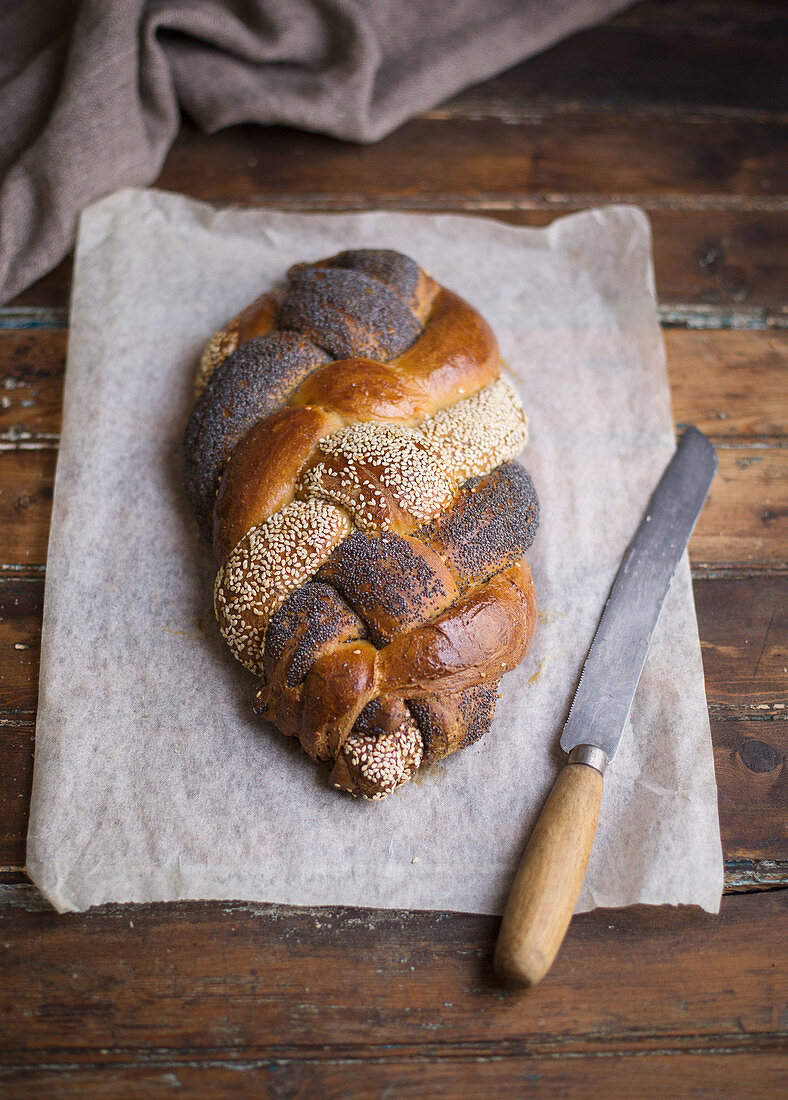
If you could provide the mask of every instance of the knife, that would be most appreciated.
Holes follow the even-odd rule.
[[[616,753],[659,615],[674,573],[698,518],[717,468],[717,457],[711,442],[692,425],[684,433],[647,506],[646,512],[619,568],[587,656],[559,745],[569,756],[546,801],[521,860],[502,921],[495,952],[495,970],[505,981],[530,987],[539,982],[551,966],[566,933],[583,882],[596,831],[602,795],[604,771]]]

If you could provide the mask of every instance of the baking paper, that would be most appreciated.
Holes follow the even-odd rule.
[[[619,562],[675,444],[664,355],[656,314],[648,221],[636,208],[618,206],[561,218],[546,229],[517,228],[473,217],[398,214],[302,215],[209,207],[174,194],[125,189],[92,206],[83,214],[76,259],[63,424],[47,570],[34,785],[28,846],[28,872],[58,910],[80,910],[98,903],[210,898],[499,913],[528,833],[563,760],[557,743],[580,670]],[[282,281],[288,266],[352,247],[399,248],[476,306],[490,320],[530,418],[531,438],[521,457],[541,495],[542,525],[529,556],[541,610],[534,645],[519,669],[504,678],[493,728],[480,743],[424,771],[382,803],[355,800],[326,786],[327,770],[251,712],[254,678],[232,659],[219,635],[211,607],[213,565],[184,500],[180,446],[191,404],[194,364],[208,337],[259,293]],[[690,575],[685,557],[670,589],[618,754],[607,773],[598,834],[578,909],[636,903],[695,903],[716,912],[723,884],[715,779]]]

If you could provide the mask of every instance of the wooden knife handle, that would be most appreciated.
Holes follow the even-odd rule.
[[[506,981],[530,987],[539,982],[550,968],[567,931],[584,878],[596,831],[603,788],[603,777],[596,768],[583,763],[569,763],[560,773],[547,799],[521,860],[503,918],[495,951],[495,967],[499,976]]]

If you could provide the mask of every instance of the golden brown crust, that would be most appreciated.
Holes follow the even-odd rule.
[[[291,398],[292,402],[320,404],[349,419],[406,422],[420,421],[451,404],[470,396],[498,377],[500,364],[497,342],[487,322],[460,296],[441,287],[435,298],[423,332],[406,351],[384,363],[356,356],[328,365],[306,380]]]
[[[524,559],[479,585],[443,613],[408,630],[401,630],[379,649],[363,640],[340,641],[335,633],[302,684],[282,683],[290,649],[283,661],[266,663],[267,681],[258,694],[259,710],[287,734],[298,736],[304,749],[315,759],[334,759],[365,708],[376,699],[389,708],[395,706],[418,722],[420,714],[431,737],[425,746],[429,760],[436,760],[479,738],[487,729],[493,713],[495,689],[501,676],[518,664],[530,644],[536,624],[536,600],[530,571]]]
[[[431,410],[431,402],[422,380],[405,378],[394,363],[380,363],[370,359],[352,358],[329,364],[311,374],[289,399],[292,404],[318,404],[349,421],[381,421],[409,424],[422,420]]]
[[[493,681],[520,662],[530,643],[536,625],[536,599],[529,567],[524,560],[477,586],[436,619],[395,636],[379,655],[379,675],[386,692],[406,698],[416,698],[433,694],[437,687],[446,692],[456,692],[488,680]]]
[[[282,295],[277,292],[268,292],[261,295],[238,315],[236,322],[238,333],[238,347],[252,339],[272,331],[276,328],[277,318]]]
[[[259,420],[280,408],[294,388],[313,370],[327,361],[328,355],[297,333],[276,331],[255,338],[242,346],[224,360],[211,376],[193,411],[186,431],[185,450],[187,484],[197,516],[207,534],[210,528],[215,499],[223,469],[236,447]]]
[[[214,507],[213,530],[214,551],[219,564],[224,563],[235,546],[248,531],[270,517],[293,499],[296,479],[319,441],[338,429],[342,422],[322,409],[313,407],[284,407],[258,422],[246,435],[235,449],[224,469]]]
[[[461,297],[442,287],[434,300],[428,324],[419,340],[398,358],[397,367],[406,378],[420,382],[427,387],[432,401],[432,411],[436,411],[474,393],[499,376],[500,360],[497,342],[491,328],[480,314]]]
[[[352,728],[357,717],[376,693],[376,667],[378,652],[370,642],[358,641],[341,644],[322,656],[315,661],[302,689],[302,712],[298,736],[304,749],[315,759],[334,760]]]

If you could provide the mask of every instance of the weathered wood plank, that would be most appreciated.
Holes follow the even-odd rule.
[[[788,448],[743,446],[719,448],[720,467],[708,501],[690,545],[693,564],[698,568],[715,569],[719,567],[767,568],[784,564],[788,529],[788,502],[785,495],[788,482]],[[0,451],[0,564],[29,565],[45,562],[47,546],[56,455],[47,442]]]
[[[777,4],[719,4],[678,0],[672,3],[639,3],[602,25],[579,32],[549,50],[488,81],[462,92],[437,110],[447,117],[497,115],[510,119],[537,112],[541,105],[551,110],[569,111],[604,106],[622,116],[681,112],[683,117],[716,113],[761,117],[787,110],[788,100],[784,71],[783,41],[786,33],[785,8]]]
[[[735,562],[742,566],[777,566],[785,564],[788,541],[788,448],[718,446],[719,468],[706,505],[690,542],[690,556],[694,565],[712,565],[716,562]]]
[[[716,918],[693,908],[651,908],[599,911],[576,918],[549,978],[532,994],[501,992],[491,972],[491,954],[498,922],[494,919],[453,914],[336,910],[302,910],[251,904],[207,903],[108,908],[66,917],[9,906],[0,906],[0,948],[4,977],[0,999],[0,1052],[15,1065],[109,1054],[188,1052],[188,1057],[326,1058],[326,1047],[337,1057],[391,1057],[393,1043],[403,1058],[419,1050],[423,1057],[583,1053],[614,1050],[631,1041],[652,1049],[688,1045],[698,1052],[755,1044],[763,1048],[785,1037],[778,1006],[785,1003],[787,975],[783,930],[788,908],[788,891],[728,897]]]
[[[0,445],[37,440],[57,441],[62,420],[62,393],[67,341],[67,333],[63,331],[28,331],[0,331]]]
[[[22,719],[25,725],[34,712],[37,702],[37,689],[44,590],[43,579],[31,580],[0,580],[0,717],[9,720],[18,712],[22,712]]]
[[[9,869],[22,869],[25,863],[26,839],[32,783],[34,748],[33,716],[0,711],[0,868],[3,873],[3,881]]]
[[[654,211],[649,215],[652,226],[654,259],[659,299],[667,306],[676,303],[696,304],[700,307],[745,307],[750,310],[761,308],[781,316],[788,298],[788,274],[784,260],[788,246],[788,214],[749,214],[719,211],[714,213],[675,213]]]
[[[666,308],[696,311],[694,322],[709,327],[729,325],[732,313],[757,318],[760,310],[779,319],[788,299],[788,268],[783,261],[788,243],[788,214],[723,211],[656,211],[650,212],[658,294]],[[71,263],[69,259],[8,305],[5,315],[15,323],[50,325],[63,325],[64,316],[51,311],[67,307],[71,280]],[[518,226],[547,226],[558,214],[550,209],[488,209],[486,215]],[[327,195],[313,200],[314,208],[329,210],[336,206],[336,200]],[[10,311],[37,307],[46,311],[39,318]],[[462,204],[442,206],[436,198],[435,211],[463,212]],[[266,139],[263,134],[255,147],[258,157]],[[376,205],[373,195],[368,205]]]
[[[615,25],[662,32],[673,30],[681,34],[704,34],[735,38],[741,35],[773,37],[785,32],[785,10],[781,0],[646,0],[626,9],[614,17]]]
[[[52,1098],[122,1097],[126,1100],[157,1100],[173,1096],[242,1098],[247,1097],[320,1097],[326,1100],[377,1100],[381,1097],[418,1100],[437,1095],[446,1100],[468,1100],[492,1093],[498,1097],[531,1095],[585,1099],[591,1096],[637,1100],[663,1095],[684,1096],[691,1087],[692,1095],[737,1100],[744,1096],[779,1097],[786,1081],[784,1051],[727,1048],[709,1053],[672,1049],[645,1053],[625,1050],[597,1052],[565,1058],[559,1052],[546,1056],[497,1054],[460,1057],[437,1052],[429,1059],[413,1054],[404,1059],[393,1052],[377,1061],[347,1058],[303,1059],[210,1059],[196,1065],[164,1058],[117,1064],[104,1057],[90,1067],[71,1062],[39,1068],[0,1068],[0,1087],[6,1100],[48,1100]]]
[[[725,860],[724,887],[725,893],[748,892],[788,887],[788,860],[754,860],[747,858]]]
[[[757,442],[786,436],[788,429],[788,333],[778,332],[755,333],[666,330],[664,334],[669,371],[674,416],[679,426],[691,422],[716,441],[736,440]]]
[[[766,577],[746,580],[696,580],[694,591],[706,679],[707,698],[712,706],[736,705],[741,714],[757,715],[750,708],[764,708],[760,713],[767,717],[777,717],[785,712],[774,708],[788,703],[786,696],[788,657],[788,611],[785,598],[786,586],[785,577]]]
[[[46,441],[12,449],[0,449],[0,562],[25,566],[45,562],[46,558],[57,453],[52,443]]]
[[[727,119],[698,120],[690,124],[656,116],[645,127],[641,120],[611,119],[603,113],[583,112],[509,124],[497,118],[463,119],[416,118],[376,144],[362,147],[320,135],[279,128],[234,127],[206,137],[185,122],[155,185],[213,201],[280,204],[288,198],[323,201],[330,195],[332,205],[433,205],[437,199],[443,207],[464,199],[478,199],[488,208],[499,204],[556,209],[616,201],[633,201],[655,209],[724,209],[783,211],[786,203],[777,197],[785,190],[784,131],[779,123]]]
[[[725,859],[752,858],[751,853],[757,849],[759,859],[788,860],[788,820],[784,811],[788,801],[788,721],[782,720],[713,722],[713,736],[718,789],[718,802]],[[763,814],[759,811],[762,806],[768,806],[771,811]]]

